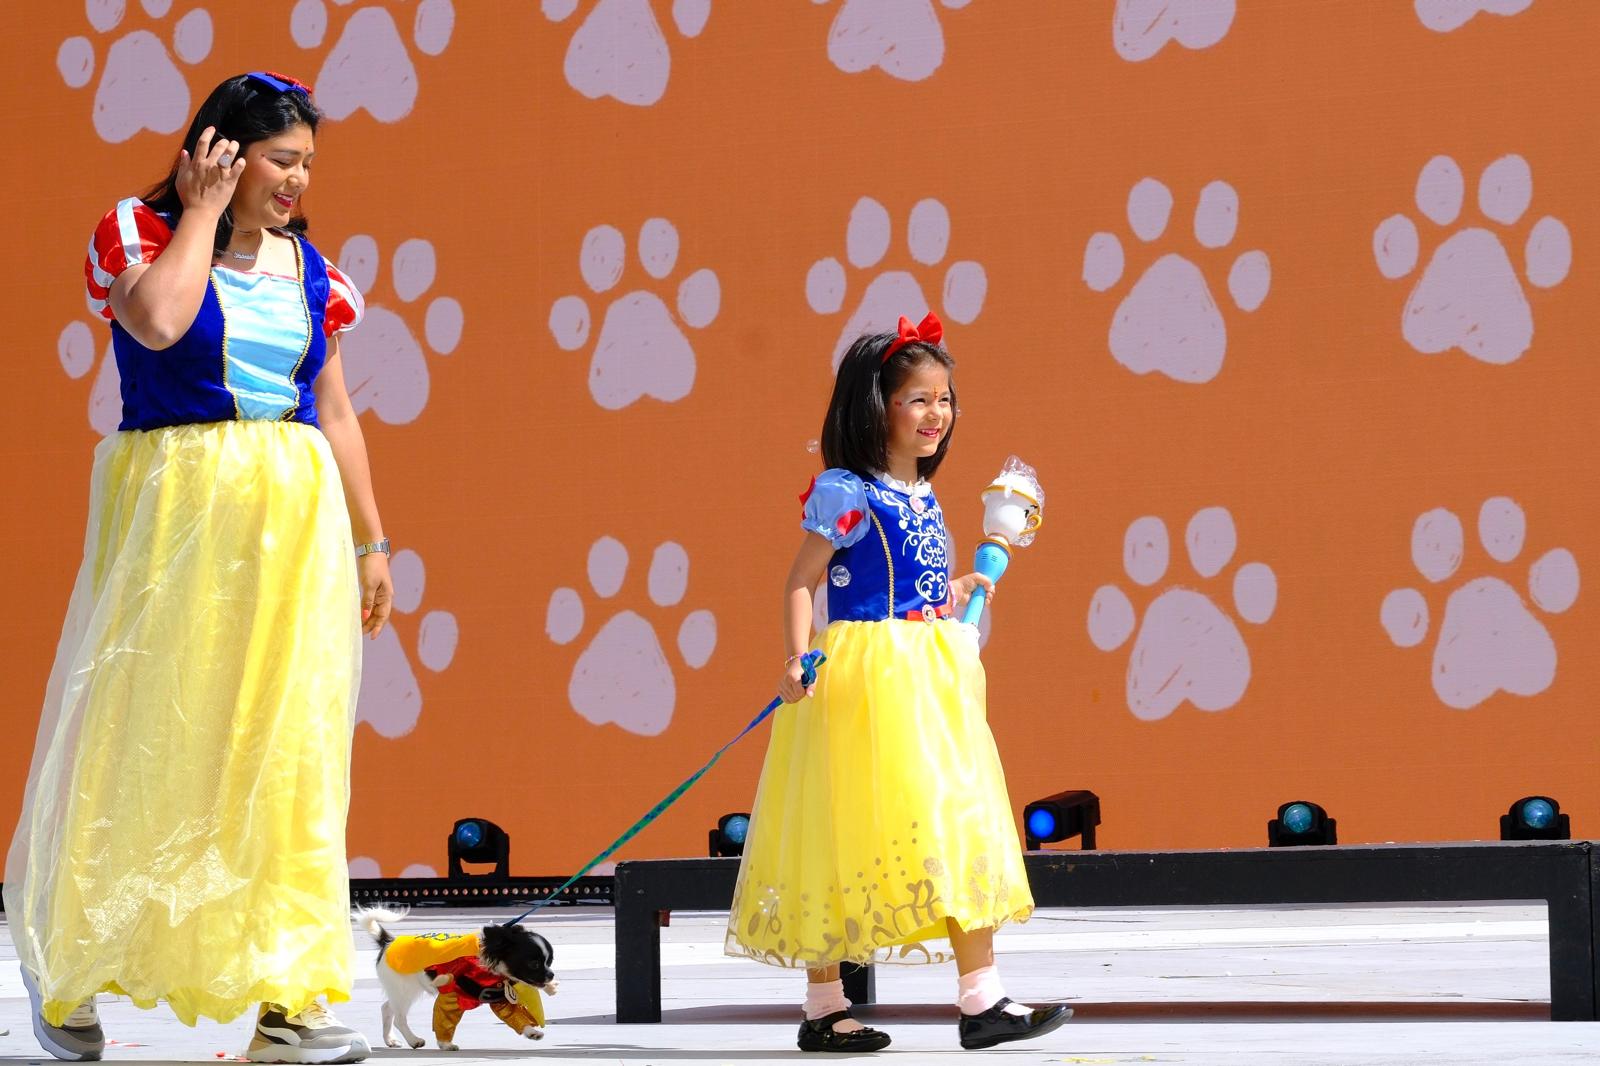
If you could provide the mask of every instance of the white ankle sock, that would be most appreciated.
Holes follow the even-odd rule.
[[[806,1021],[814,1021],[844,1010],[850,1010],[850,1000],[845,999],[845,983],[841,981],[805,981],[805,1011]],[[848,1019],[834,1022],[834,1031],[845,1032],[861,1028],[861,1022]]]
[[[959,976],[957,1005],[962,1014],[977,1015],[990,1010],[1002,999],[1006,998],[1006,993],[1000,981],[996,967],[991,965],[974,970]],[[1022,1015],[1029,1013],[1028,1008],[1012,1002],[1006,1009],[1007,1014]]]

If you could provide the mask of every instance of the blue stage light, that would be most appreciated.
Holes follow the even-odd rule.
[[[482,824],[476,821],[464,821],[457,826],[455,832],[456,841],[462,848],[474,848],[482,843],[484,835]]]
[[[1292,801],[1279,806],[1277,816],[1268,822],[1268,843],[1270,847],[1317,845],[1333,845],[1337,843],[1336,823],[1319,804],[1308,801]]]
[[[1570,819],[1568,815],[1561,813],[1559,803],[1549,796],[1535,795],[1520,798],[1511,805],[1507,813],[1500,817],[1501,840],[1571,840]]]
[[[1547,827],[1554,821],[1556,812],[1550,802],[1541,798],[1534,798],[1522,802],[1519,809],[1521,821],[1525,826],[1535,829],[1543,829]]]
[[[448,875],[453,880],[469,879],[475,877],[495,877],[504,878],[509,876],[509,835],[491,821],[481,818],[464,818],[456,820],[447,839]],[[474,872],[464,869],[463,863],[494,866],[491,872]]]
[[[1314,814],[1306,803],[1292,803],[1285,809],[1282,819],[1285,827],[1293,833],[1300,834],[1307,832],[1311,827],[1314,821]]]
[[[748,836],[750,816],[746,811],[722,815],[716,827],[709,831],[708,854],[712,857],[736,857],[742,854]]]
[[[1095,793],[1085,790],[1068,790],[1027,804],[1024,809],[1022,819],[1027,850],[1039,850],[1043,844],[1058,842],[1080,836],[1082,847],[1087,850],[1095,850],[1095,831],[1101,820],[1099,800]]]

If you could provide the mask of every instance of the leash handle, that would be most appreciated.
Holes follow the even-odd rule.
[[[550,904],[563,892],[591,870],[613,854],[663,813],[715,765],[722,755],[775,711],[783,703],[780,697],[774,699],[747,724],[739,733],[717,750],[703,766],[675,788],[598,855],[592,859],[564,883],[520,915],[503,924],[512,925],[520,923],[539,909]],[[803,685],[809,688],[816,680],[817,668],[828,660],[820,650],[812,650],[801,657]]]

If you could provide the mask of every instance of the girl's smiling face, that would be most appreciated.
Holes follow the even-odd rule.
[[[301,195],[306,191],[311,179],[310,167],[314,153],[314,135],[309,126],[298,124],[275,136],[251,144],[244,150],[246,167],[238,182],[231,204],[236,226],[250,229],[287,225]]]
[[[891,469],[887,472],[902,480],[915,481],[917,474],[916,460],[933,456],[953,424],[955,414],[952,403],[950,372],[936,362],[928,361],[914,367],[887,401],[887,456]]]

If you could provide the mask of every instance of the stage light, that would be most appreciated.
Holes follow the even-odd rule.
[[[750,815],[745,812],[724,814],[719,820],[716,828],[709,831],[709,855],[713,857],[734,857],[742,855],[748,832]]]
[[[456,821],[447,842],[448,874],[451,879],[463,880],[481,876],[509,877],[509,834],[493,823],[483,818],[464,818]],[[494,870],[486,874],[471,873],[463,869],[462,862],[494,865]]]
[[[1268,822],[1269,847],[1315,845],[1332,845],[1337,843],[1335,820],[1329,817],[1320,805],[1306,801],[1293,801],[1282,805],[1278,808],[1277,817]]]
[[[1500,819],[1501,840],[1571,840],[1569,816],[1560,812],[1559,803],[1552,798],[1543,796],[1529,796],[1517,800]]]
[[[1081,837],[1081,847],[1086,850],[1095,849],[1095,828],[1101,821],[1099,799],[1093,792],[1085,790],[1068,790],[1030,803],[1024,809],[1023,820],[1027,850],[1039,850],[1042,844],[1058,842],[1076,836]]]

